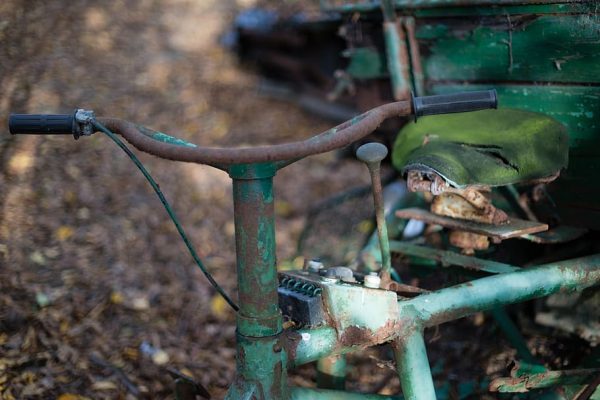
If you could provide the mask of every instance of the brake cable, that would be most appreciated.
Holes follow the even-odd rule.
[[[135,154],[118,138],[116,134],[111,131],[95,119],[92,119],[90,122],[95,128],[106,135],[122,149],[142,173],[151,186],[161,202],[183,241],[196,264],[200,269],[214,288],[233,309],[237,312],[240,308],[225,292],[208,271],[200,259],[195,249],[181,225],[178,219],[166,198],[156,182]]]

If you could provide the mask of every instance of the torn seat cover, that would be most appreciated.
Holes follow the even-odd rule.
[[[428,116],[406,125],[400,132],[394,144],[392,159],[394,166],[404,174],[410,171],[419,171],[426,174],[437,173],[449,184],[457,188],[462,188],[472,185],[498,186],[540,180],[551,177],[567,166],[568,160],[568,135],[564,126],[552,118],[542,114],[513,109],[498,109],[456,114]]]

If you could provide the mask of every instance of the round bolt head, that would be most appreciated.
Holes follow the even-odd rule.
[[[358,148],[356,152],[356,155],[358,159],[366,163],[372,163],[379,162],[385,158],[388,154],[388,150],[386,146],[380,143],[375,142],[371,142],[363,145]]]

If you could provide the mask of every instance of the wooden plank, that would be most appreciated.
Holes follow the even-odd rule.
[[[600,52],[600,18],[584,14],[557,16],[553,15],[513,17],[502,15],[485,19],[477,18],[450,18],[428,22],[422,20],[418,21],[417,38],[421,40],[421,51],[426,78],[435,80],[476,81],[567,82],[592,83],[600,83],[600,64],[598,60]]]
[[[499,225],[489,224],[452,218],[435,214],[423,209],[417,208],[408,208],[396,211],[396,216],[405,219],[416,219],[431,224],[439,225],[446,228],[466,231],[503,239],[507,239],[548,230],[548,225],[542,223],[512,218],[507,223]]]

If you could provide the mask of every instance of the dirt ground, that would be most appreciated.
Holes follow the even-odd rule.
[[[67,113],[78,107],[96,110],[97,115],[125,118],[203,145],[233,146],[283,142],[305,137],[328,128],[330,124],[307,115],[293,105],[259,97],[256,76],[239,68],[234,57],[218,45],[218,39],[238,10],[253,5],[253,0],[117,0],[113,1],[5,0],[0,3],[0,305],[0,396],[4,399],[172,399],[172,380],[165,368],[174,367],[198,380],[216,398],[222,398],[234,372],[234,317],[195,266],[153,192],[127,157],[101,134],[75,141],[68,137],[9,137],[6,123],[8,112],[39,113]],[[171,162],[141,155],[175,209],[210,271],[229,293],[235,294],[234,234],[230,183],[226,173],[206,167]],[[295,263],[296,244],[310,206],[328,195],[369,182],[366,169],[359,163],[330,154],[307,159],[282,171],[276,179],[277,249],[281,265]],[[473,357],[458,370],[466,374],[501,374],[513,355],[512,351],[482,353],[472,341],[494,340],[495,332],[482,324],[481,317],[463,322],[471,331],[468,338],[451,332],[434,351],[447,355],[439,370]],[[348,389],[393,394],[399,387],[385,347],[352,358]],[[356,235],[365,229],[371,215],[368,197],[333,215],[332,232]],[[314,370],[308,365],[293,376],[296,384],[313,386]],[[474,360],[491,359],[486,371]],[[430,340],[436,342],[439,332],[430,332]],[[462,378],[454,372],[449,379],[459,382]]]
[[[106,2],[31,1],[7,0],[0,4],[0,146],[1,151],[0,314],[0,392],[4,398],[73,398],[69,394],[98,398],[171,398],[172,380],[164,368],[171,365],[195,377],[217,398],[222,397],[234,371],[234,318],[196,267],[149,186],[130,161],[110,141],[99,135],[74,141],[68,137],[9,137],[6,126],[8,112],[59,113],[82,107],[95,110],[98,115],[123,117],[204,145],[234,145],[282,142],[324,130],[329,126],[292,106],[257,96],[255,76],[238,68],[235,58],[219,46],[218,39],[237,11],[253,2],[172,0],[126,0]],[[235,294],[235,262],[230,181],[225,173],[206,167],[173,163],[142,155],[141,159],[159,182],[209,269],[228,292]],[[306,209],[317,200],[345,188],[369,181],[361,165],[326,154],[303,161],[281,172],[276,179],[278,259],[292,260]]]

